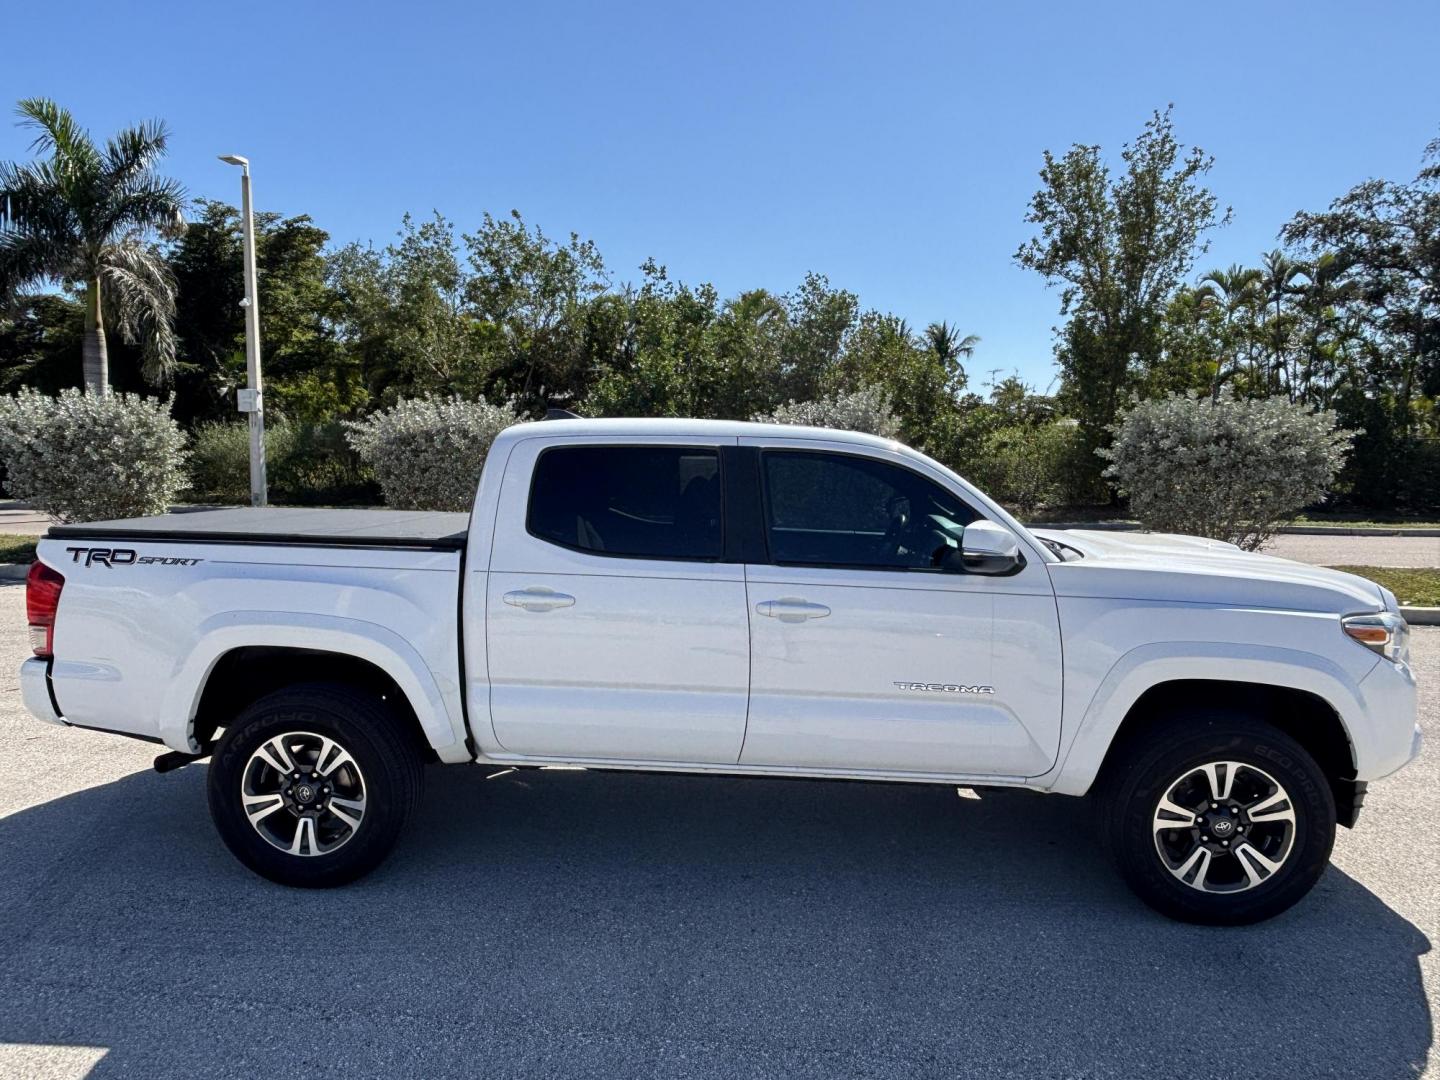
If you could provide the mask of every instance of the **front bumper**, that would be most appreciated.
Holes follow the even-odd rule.
[[[1419,754],[1423,740],[1418,720],[1418,697],[1413,671],[1407,664],[1398,664],[1381,659],[1361,682],[1359,688],[1363,714],[1349,732],[1355,754],[1356,778],[1372,782],[1390,775],[1406,765]]]
[[[39,657],[31,657],[23,662],[19,674],[22,699],[27,711],[36,718],[49,724],[64,725],[65,721],[56,706],[49,682],[49,660]]]

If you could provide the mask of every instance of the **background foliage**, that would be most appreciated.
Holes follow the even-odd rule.
[[[6,463],[8,490],[34,507],[63,521],[86,521],[164,513],[188,483],[185,472],[185,435],[170,415],[169,402],[126,394],[99,395],[70,387],[53,399],[30,388],[0,400],[0,459]]]
[[[389,506],[399,509],[469,511],[473,502],[483,463],[496,434],[519,419],[511,402],[500,405],[454,398],[425,397],[404,400],[391,407],[345,425],[348,442],[372,470]]]
[[[1339,470],[1352,435],[1336,428],[1336,415],[1277,398],[1237,400],[1227,393],[1213,401],[1178,394],[1137,404],[1114,429],[1114,445],[1100,452],[1112,463],[1105,471],[1130,500],[1131,511],[1148,529],[1227,540],[1254,551],[1289,517],[1324,495]]]
[[[1015,259],[1060,290],[1055,352],[1060,378],[1053,398],[995,372],[979,387],[969,371],[984,343],[943,314],[920,330],[813,272],[783,293],[757,287],[724,297],[709,283],[676,281],[656,259],[617,275],[594,243],[575,233],[552,238],[513,212],[458,224],[440,213],[401,219],[394,241],[383,247],[335,243],[308,215],[259,214],[257,246],[274,483],[284,501],[336,502],[374,498],[370,469],[341,440],[339,424],[393,412],[404,400],[428,400],[406,423],[456,396],[472,402],[510,401],[521,418],[558,405],[590,415],[810,418],[881,431],[925,450],[1023,511],[1119,501],[1101,474],[1115,424],[1133,403],[1193,392],[1200,401],[1272,399],[1329,410],[1354,437],[1352,454],[1321,500],[1373,512],[1433,514],[1440,504],[1440,142],[1426,149],[1413,179],[1373,179],[1279,226],[1278,247],[1247,266],[1205,267],[1206,240],[1229,216],[1207,184],[1212,158],[1180,142],[1169,110],[1156,112],[1116,157],[1085,143],[1045,156]],[[197,495],[243,500],[234,400],[244,375],[239,219],[234,207],[202,200],[191,205],[184,232],[156,247],[175,286],[175,362],[166,371],[176,419],[194,435]],[[0,392],[32,387],[50,393],[78,384],[86,311],[78,288],[38,280],[0,295]],[[117,390],[145,388],[144,355],[112,325],[109,371]]]

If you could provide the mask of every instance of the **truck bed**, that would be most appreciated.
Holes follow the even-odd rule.
[[[174,512],[157,516],[51,526],[47,536],[57,539],[79,539],[234,543],[247,544],[463,550],[470,516],[464,513],[407,511],[374,509],[250,508],[246,507]]]

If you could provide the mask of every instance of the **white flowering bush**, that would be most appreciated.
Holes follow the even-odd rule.
[[[1104,473],[1128,499],[1132,513],[1149,529],[1228,540],[1250,550],[1257,549],[1280,525],[1327,493],[1345,458],[1353,432],[1337,430],[1335,414],[1292,403],[1283,398],[1237,400],[1227,395],[1213,401],[1188,395],[1148,401],[1134,406],[1113,429],[1113,447],[1097,451],[1111,462]]]
[[[90,521],[164,513],[187,483],[185,471],[185,435],[170,414],[170,401],[125,394],[99,395],[69,388],[54,399],[27,387],[14,396],[0,397],[0,458],[7,472],[6,486],[11,495],[62,521]]]
[[[450,398],[427,397],[400,401],[390,409],[378,411],[365,419],[346,423],[346,440],[372,469],[389,505],[396,509],[469,511],[485,458],[498,432],[520,420],[511,403],[499,404]]]
[[[758,414],[753,417],[754,421],[828,428],[864,432],[888,438],[898,438],[902,423],[892,410],[890,395],[878,385],[861,386],[853,392],[838,392],[834,396],[799,402],[793,400],[767,414]]]

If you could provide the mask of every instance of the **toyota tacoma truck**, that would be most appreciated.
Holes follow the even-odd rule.
[[[1337,825],[1353,826],[1369,784],[1404,766],[1420,749],[1406,627],[1392,594],[1368,580],[1187,536],[1030,530],[950,469],[894,441],[843,431],[714,421],[554,419],[511,426],[492,444],[470,515],[379,510],[227,509],[51,527],[28,579],[27,605],[33,653],[20,672],[25,704],[39,719],[164,743],[157,769],[209,757],[207,800],[220,838],[251,871],[292,886],[332,886],[352,881],[384,860],[418,803],[427,762],[909,782],[1095,796],[1099,831],[1125,880],[1151,906],[1181,920],[1235,924],[1266,919],[1301,899],[1326,869]]]

